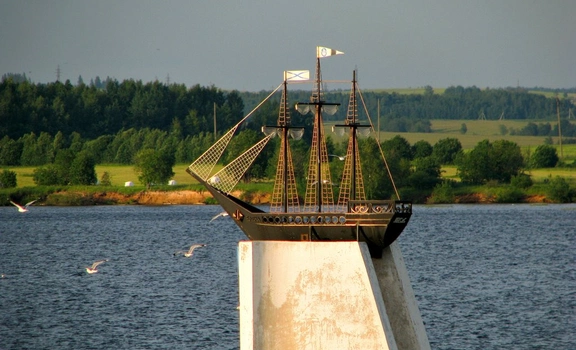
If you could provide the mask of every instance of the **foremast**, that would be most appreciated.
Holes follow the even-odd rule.
[[[288,80],[285,72],[284,77],[283,88],[279,110],[279,115],[276,127],[276,132],[281,139],[281,146],[278,158],[274,187],[271,200],[270,212],[300,212],[300,207],[295,178],[291,152],[290,150],[289,137],[291,136],[295,139],[301,138],[304,129],[291,127],[291,119],[288,105],[287,90]]]

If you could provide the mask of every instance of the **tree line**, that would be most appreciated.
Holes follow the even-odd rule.
[[[140,81],[128,80],[121,82],[112,79],[107,80],[105,88],[98,88],[94,85],[81,84],[73,86],[69,81],[44,84],[33,84],[27,81],[15,82],[11,77],[0,82],[0,135],[16,139],[30,133],[38,135],[42,132],[54,135],[61,131],[66,137],[75,132],[87,139],[94,139],[103,135],[113,135],[122,130],[147,128],[168,131],[177,123],[183,135],[193,135],[214,130],[213,115],[218,115],[218,126],[220,130],[228,129],[244,116],[244,104],[237,91],[225,92],[213,86],[207,87],[196,85],[190,88],[180,84],[166,85],[157,81],[144,84]]]
[[[559,127],[557,122],[552,124],[548,122],[544,123],[538,123],[530,122],[519,130],[513,129],[508,130],[503,124],[501,127],[501,133],[505,135],[508,131],[512,135],[537,136],[546,136],[555,137],[560,135]],[[576,124],[572,124],[568,119],[560,119],[560,127],[562,138],[567,137],[576,137]],[[575,143],[576,140],[572,139],[562,140],[566,143]]]
[[[226,130],[237,122],[268,95],[270,91],[251,92],[223,91],[213,86],[205,87],[197,85],[188,88],[182,84],[165,84],[157,81],[146,83],[133,80],[118,81],[110,78],[85,85],[81,78],[75,86],[68,81],[43,84],[34,84],[20,75],[4,75],[0,84],[0,137],[7,136],[15,140],[26,134],[46,132],[53,135],[61,131],[66,137],[75,132],[87,139],[94,139],[103,135],[113,135],[123,130],[148,128],[170,131],[176,123],[184,135],[214,132],[214,119],[218,130]],[[362,98],[373,121],[380,115],[382,130],[397,132],[431,132],[430,119],[453,119],[474,120],[480,118],[522,120],[556,120],[558,106],[561,116],[567,116],[570,110],[574,110],[574,103],[566,94],[558,99],[532,93],[520,88],[494,89],[480,89],[476,87],[449,87],[441,94],[436,94],[431,86],[426,86],[423,94],[403,94],[372,91],[363,92]],[[276,121],[280,95],[278,92],[254,120],[267,123]],[[332,90],[325,93],[325,100],[347,106],[349,101],[349,90]],[[311,91],[298,90],[289,92],[290,104],[309,101]],[[333,116],[326,119],[342,120],[346,117],[347,109],[343,107]]]
[[[528,92],[528,90],[520,88],[492,89],[482,89],[475,87],[465,87],[459,86],[447,88],[442,94],[436,94],[431,86],[426,86],[423,94],[404,94],[373,91],[366,91],[362,93],[362,97],[372,121],[376,124],[376,118],[380,115],[382,130],[393,132],[431,132],[430,120],[444,119],[461,120],[473,120],[480,119],[497,120],[501,119],[518,120],[557,120],[557,111],[563,116],[568,116],[571,109],[574,113],[574,103],[566,93],[558,99]],[[325,101],[338,103],[342,106],[347,106],[349,101],[349,91],[343,90],[336,90],[325,93]],[[263,91],[255,93],[242,91],[240,95],[248,109],[253,107],[269,93]],[[310,91],[290,91],[290,103],[309,101]],[[342,120],[346,117],[347,109],[341,107],[333,117],[326,117],[326,120]]]
[[[170,168],[175,163],[187,163],[195,159],[211,145],[223,130],[227,130],[242,118],[258,97],[259,101],[269,93],[226,92],[213,87],[167,85],[157,82],[146,83],[130,80],[121,83],[107,78],[104,88],[80,83],[74,87],[69,81],[35,85],[26,80],[18,81],[8,77],[0,83],[0,159],[0,165],[39,166],[34,176],[37,184],[96,184],[94,165],[103,163],[134,164],[142,172],[141,176],[146,185],[165,181],[145,174],[146,169]],[[442,164],[457,164],[460,175],[465,182],[480,183],[491,181],[511,182],[531,161],[521,156],[516,144],[483,143],[473,159],[465,156],[457,139],[442,140],[433,146],[422,141],[412,145],[399,136],[382,143],[400,187],[406,189],[429,189],[441,183],[440,168]],[[556,114],[556,100],[521,91],[505,90],[484,90],[458,87],[446,89],[444,94],[435,94],[429,86],[423,95],[406,95],[371,92],[364,93],[363,98],[371,114],[378,104],[382,105],[384,119],[389,118],[398,128],[429,127],[429,121],[439,113],[445,118],[472,119],[469,115],[483,105],[485,113],[503,106],[514,111],[515,119],[540,118]],[[231,160],[260,137],[260,126],[276,124],[280,99],[272,99],[249,118],[247,123],[224,156],[224,160]],[[363,140],[362,148],[365,171],[369,175],[365,182],[368,195],[374,198],[391,197],[393,186],[388,183],[380,163],[375,140]],[[278,153],[268,149],[256,161],[247,178],[273,177]],[[295,165],[298,172],[306,171],[309,135],[294,144]],[[343,90],[331,93],[326,99],[347,106],[349,93]],[[312,119],[292,111],[293,125],[311,125]],[[309,100],[310,91],[297,91],[291,95],[291,103]],[[335,145],[329,140],[330,151],[335,154],[345,151],[345,145]],[[338,174],[340,163],[332,161],[333,174]],[[490,152],[501,156],[507,161],[497,162]],[[561,106],[571,108],[571,102],[563,98]],[[5,172],[5,182],[11,182],[11,174]],[[214,120],[220,131],[214,133]],[[516,167],[510,170],[502,169],[512,165]],[[563,130],[569,130],[571,125],[563,126]],[[341,108],[339,113],[346,113],[346,108]],[[165,175],[170,177],[171,171],[166,170]]]
[[[386,156],[386,164],[394,175],[395,185],[387,175],[382,162],[376,140],[372,138],[359,139],[366,194],[368,198],[390,198],[395,196],[395,187],[399,189],[402,198],[408,198],[419,201],[432,194],[433,201],[439,203],[443,201],[451,202],[454,198],[446,199],[446,192],[452,191],[452,186],[458,186],[462,184],[479,185],[490,183],[512,184],[506,198],[511,201],[518,201],[524,194],[523,190],[532,186],[532,180],[524,171],[531,168],[554,167],[560,162],[555,148],[550,145],[540,145],[532,154],[522,154],[519,145],[507,140],[499,140],[492,143],[485,139],[469,152],[463,152],[461,142],[456,138],[445,138],[432,145],[423,139],[411,145],[405,138],[398,135],[393,138],[382,142],[381,146]],[[56,154],[52,161],[36,168],[33,175],[34,182],[38,185],[93,185],[99,182],[103,185],[110,185],[109,176],[106,172],[98,182],[94,168],[97,155],[107,153],[107,147],[95,153],[87,141],[81,148],[79,143],[52,152]],[[131,158],[140,182],[148,187],[154,184],[165,184],[172,177],[176,151],[162,142],[154,143],[158,131],[147,130],[132,133],[132,137],[125,137],[125,140],[138,141],[141,134],[145,140]],[[274,178],[279,153],[278,140],[274,139],[271,144],[259,155],[244,179],[259,178]],[[305,140],[292,142],[292,152],[296,178],[300,181],[299,188],[304,188],[310,148]],[[246,129],[234,138],[223,158],[224,163],[229,162],[262,137],[257,131]],[[557,201],[570,202],[576,193],[563,178],[557,178],[550,183]],[[442,179],[440,167],[444,164],[454,164],[462,181],[460,184]],[[16,174],[9,170],[4,170],[0,175],[0,187],[16,187]],[[327,138],[327,146],[329,154],[344,154],[348,144],[344,141],[338,144]],[[341,177],[344,163],[334,156],[330,165],[332,175],[337,179]],[[203,138],[205,149],[211,144],[213,135],[207,135]],[[122,135],[117,135],[116,139],[123,139]]]

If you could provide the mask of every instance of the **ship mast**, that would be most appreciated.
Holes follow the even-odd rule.
[[[349,135],[350,135],[340,187],[338,202],[338,209],[345,210],[348,204],[349,200],[366,200],[362,175],[358,145],[358,129],[364,128],[368,130],[372,126],[359,124],[358,120],[357,97],[356,99],[357,91],[356,72],[354,69],[353,74],[352,87],[350,95],[348,111],[345,124],[341,125],[335,125],[334,128],[349,128]]]
[[[311,98],[311,102],[315,103],[315,120],[314,124],[316,136],[316,141],[320,141],[323,140],[322,119],[321,113],[322,113],[321,84],[320,58],[317,58],[316,74],[315,85],[315,94],[313,94]],[[316,152],[317,174],[319,174],[316,179],[316,202],[318,206],[318,212],[322,212],[322,168],[322,162],[321,158],[322,154],[322,148],[320,144],[320,147],[317,147]]]
[[[279,115],[278,125],[282,127],[282,152],[281,157],[285,160],[287,160],[288,146],[288,141],[287,104],[287,81],[288,80],[284,79],[284,88],[282,94],[282,102],[283,102],[281,107],[284,111],[284,117],[281,112]],[[284,212],[288,212],[288,180],[287,176],[288,172],[288,162],[284,160],[283,165],[283,186],[282,207],[284,208]]]
[[[320,63],[320,55],[317,55],[315,81],[313,92],[309,102],[301,102],[297,103],[296,108],[301,114],[307,114],[310,110],[314,109],[314,124],[309,165],[306,191],[304,207],[304,211],[321,212],[325,209],[331,210],[334,206],[334,202],[326,142],[323,133],[323,124],[322,113],[334,114],[340,104],[323,101],[321,72]]]
[[[271,212],[280,212],[299,211],[299,203],[296,186],[293,166],[289,143],[289,136],[298,139],[303,133],[303,129],[291,127],[290,114],[288,106],[287,87],[288,82],[285,71],[282,94],[277,125],[273,126],[267,126],[263,128],[265,134],[276,133],[281,137],[281,146],[277,166],[277,170],[271,204]]]

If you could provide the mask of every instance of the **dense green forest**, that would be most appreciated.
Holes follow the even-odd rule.
[[[432,87],[427,86],[422,94],[405,94],[369,91],[362,93],[362,99],[365,103],[367,110],[373,121],[380,114],[383,131],[406,132],[430,132],[430,120],[439,119],[475,120],[481,118],[493,120],[503,119],[516,120],[556,120],[557,112],[564,116],[568,115],[570,109],[574,109],[573,101],[564,93],[556,99],[539,94],[530,93],[525,89],[519,88],[497,89],[486,89],[482,90],[476,87],[449,87],[441,94],[435,94]],[[241,92],[240,94],[247,108],[252,108],[268,94],[265,90],[257,93]],[[342,90],[328,92],[326,100],[339,103],[343,106],[347,106],[349,99],[349,91]],[[309,101],[310,91],[290,91],[290,99],[292,103]],[[326,120],[344,120],[347,109],[342,107],[333,117],[327,117]]]
[[[98,78],[87,85],[80,79],[75,86],[70,81],[44,84],[34,84],[21,75],[4,75],[0,84],[0,165],[40,165],[52,163],[60,149],[70,149],[75,152],[86,151],[99,163],[131,164],[136,153],[142,149],[171,150],[177,163],[193,160],[214,141],[215,131],[219,134],[225,132],[271,92],[265,90],[257,93],[220,90],[214,86],[204,87],[197,85],[189,87],[179,84],[165,84],[157,81],[147,83],[131,80],[119,81],[108,78],[102,81]],[[535,120],[517,133],[527,135],[554,136],[558,134],[556,119],[557,111],[566,116],[575,106],[566,93],[556,98],[530,93],[523,89],[483,89],[457,86],[448,88],[441,94],[435,94],[431,87],[426,87],[423,94],[403,94],[368,91],[362,93],[362,99],[372,120],[380,113],[382,131],[409,132],[430,132],[430,119],[478,119],[480,114],[491,120],[504,116],[508,119]],[[278,93],[249,118],[246,128],[259,132],[261,126],[274,124],[277,117],[280,97]],[[336,90],[326,93],[325,99],[348,106],[349,90]],[[302,89],[290,92],[290,104],[309,100],[310,92]],[[561,125],[564,137],[576,137],[576,126],[564,118]],[[293,124],[306,126],[311,124],[312,119],[293,112]],[[331,119],[342,120],[347,109],[341,108]],[[360,114],[365,115],[364,108],[360,107]]]
[[[147,128],[170,131],[177,122],[184,136],[205,132],[212,132],[214,128],[213,115],[217,116],[218,130],[225,130],[235,123],[268,95],[270,91],[252,92],[223,91],[214,86],[204,87],[197,85],[188,88],[181,84],[165,84],[157,81],[146,83],[132,80],[118,81],[108,78],[103,82],[99,79],[87,85],[80,80],[75,86],[68,81],[45,84],[33,84],[19,76],[4,76],[0,84],[0,135],[17,139],[25,134],[46,132],[53,135],[60,131],[68,136],[77,131],[84,139],[94,139],[103,135],[113,135],[122,130]],[[565,116],[574,108],[573,102],[565,93],[557,99],[531,93],[522,88],[496,89],[480,89],[476,87],[449,87],[441,94],[435,94],[433,88],[428,86],[422,94],[404,94],[368,91],[361,95],[370,116],[374,119],[380,114],[384,131],[430,132],[430,119],[462,119],[474,120],[480,118],[496,120],[500,118],[511,120],[556,120],[557,112]],[[262,113],[267,115],[254,121],[274,122],[279,100],[279,92]],[[327,93],[326,99],[347,106],[349,98],[349,90],[333,90]],[[290,104],[309,100],[311,92],[303,90],[290,91]],[[331,119],[343,120],[347,111],[342,107]]]
[[[44,84],[36,84],[12,76],[3,78],[0,84],[0,166],[38,166],[33,179],[38,184],[54,184],[67,183],[96,184],[94,165],[103,163],[154,165],[150,162],[137,161],[145,155],[166,159],[170,173],[174,163],[187,163],[196,158],[270,93],[266,91],[256,93],[221,90],[214,86],[204,87],[197,85],[189,88],[183,85],[129,80],[121,82],[111,79],[91,81],[89,86],[80,81],[74,86],[69,81]],[[435,94],[430,86],[421,94],[403,94],[369,91],[363,93],[361,98],[373,120],[379,113],[384,131],[430,132],[430,119],[495,119],[504,115],[506,119],[532,120],[519,134],[554,136],[558,135],[556,113],[568,114],[574,106],[567,95],[558,98],[529,93],[521,89],[492,89],[464,88],[459,86],[447,88],[442,94]],[[525,159],[517,145],[509,141],[481,142],[471,153],[473,157],[464,154],[458,139],[445,139],[432,146],[424,141],[411,145],[401,136],[381,142],[393,173],[400,174],[397,186],[409,197],[429,195],[432,190],[451,191],[440,178],[441,164],[456,164],[464,182],[475,184],[498,182],[523,182],[522,169],[546,162],[556,166],[558,158],[553,147],[538,149],[530,159]],[[261,126],[276,124],[280,99],[279,93],[252,114],[222,158],[228,162],[259,139]],[[369,197],[391,197],[393,191],[380,170],[383,165],[374,161],[378,153],[374,141],[363,141],[363,167],[372,176],[364,180]],[[246,177],[258,178],[273,177],[277,156],[271,147],[259,157]],[[302,140],[294,143],[294,164],[303,179],[306,165],[309,135]],[[326,94],[325,99],[347,107],[350,91],[338,90]],[[310,91],[298,90],[290,93],[290,104],[309,101]],[[15,173],[5,170],[1,175],[2,187],[15,187]],[[313,119],[292,111],[293,125],[309,126]],[[576,136],[576,126],[564,119],[561,124],[563,136]],[[328,151],[333,154],[345,154],[345,144],[334,144],[329,138]],[[341,108],[337,114],[327,120],[343,120],[348,108]],[[332,162],[333,174],[341,172],[341,163]],[[568,185],[567,196],[569,202],[573,194]],[[362,106],[359,113],[366,115]],[[514,192],[512,200],[520,193]],[[147,183],[165,181],[151,180]]]

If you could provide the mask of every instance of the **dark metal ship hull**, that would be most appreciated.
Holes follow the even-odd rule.
[[[348,210],[339,212],[266,212],[212,186],[188,169],[186,171],[204,185],[250,240],[307,241],[358,241],[366,243],[373,258],[381,258],[382,250],[395,241],[407,225],[412,213],[412,203],[407,201],[380,200],[376,201],[349,201]]]

